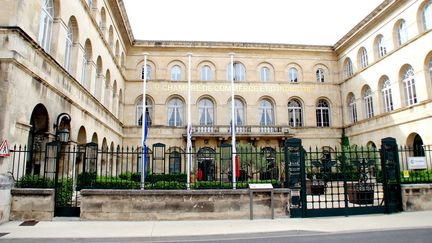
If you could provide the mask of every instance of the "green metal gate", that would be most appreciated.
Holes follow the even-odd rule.
[[[340,149],[327,147],[304,150],[300,139],[290,139],[286,141],[285,146],[286,176],[287,180],[285,186],[291,188],[291,200],[290,213],[291,217],[307,217],[365,214],[370,213],[389,213],[401,211],[401,200],[400,173],[397,149],[397,145],[394,138],[384,138],[382,142],[381,151],[374,148],[347,147]]]
[[[53,182],[53,186],[55,190],[55,205],[54,216],[75,217],[80,216],[80,195],[79,190],[91,182],[89,175],[96,174],[97,148],[97,144],[90,143],[83,146],[69,146],[57,141],[46,143],[46,150],[44,168],[45,178],[50,178]]]

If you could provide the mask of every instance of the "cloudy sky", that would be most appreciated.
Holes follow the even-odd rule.
[[[133,30],[134,38],[142,40],[173,40],[206,41],[261,42],[271,43],[333,45],[383,1],[382,0],[254,0],[124,0],[129,19]]]

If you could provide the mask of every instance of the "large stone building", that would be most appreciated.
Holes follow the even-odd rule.
[[[339,145],[344,134],[348,137],[351,144],[366,145],[379,145],[382,137],[393,136],[400,145],[431,144],[432,104],[432,2],[428,0],[386,0],[356,26],[332,46],[250,43],[163,41],[146,41],[134,39],[122,0],[1,0],[0,27],[0,139],[7,139],[10,144],[25,144],[33,148],[42,148],[45,143],[54,139],[56,131],[67,127],[70,131],[70,143],[82,144],[91,142],[110,147],[141,144],[141,122],[143,110],[142,94],[144,53],[147,53],[147,82],[146,110],[150,118],[149,144],[162,143],[169,148],[184,148],[186,144],[188,70],[191,69],[191,114],[193,129],[193,142],[196,149],[230,143],[231,102],[230,63],[234,59],[235,101],[235,121],[237,125],[237,140],[241,143],[251,143],[257,146],[280,146],[286,138],[295,137],[303,139],[304,144],[318,147]],[[0,158],[0,174],[5,175],[12,166],[8,158]],[[68,113],[72,119],[55,119],[62,113]],[[8,204],[0,200],[0,207],[7,210]]]

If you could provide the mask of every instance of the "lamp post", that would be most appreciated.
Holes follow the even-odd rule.
[[[56,132],[56,141],[58,141],[62,143],[66,143],[69,141],[70,133],[69,128],[68,130],[65,126],[64,128],[59,130],[59,128],[62,121],[65,124],[70,124],[71,118],[69,114],[65,113],[62,113],[58,115],[56,122],[54,125],[54,128]]]

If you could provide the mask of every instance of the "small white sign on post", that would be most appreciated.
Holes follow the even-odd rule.
[[[268,183],[264,183],[266,184],[249,184],[249,189],[254,190],[273,189],[273,188],[272,184]]]
[[[408,168],[409,170],[416,169],[427,169],[426,161],[426,157],[408,157]]]

